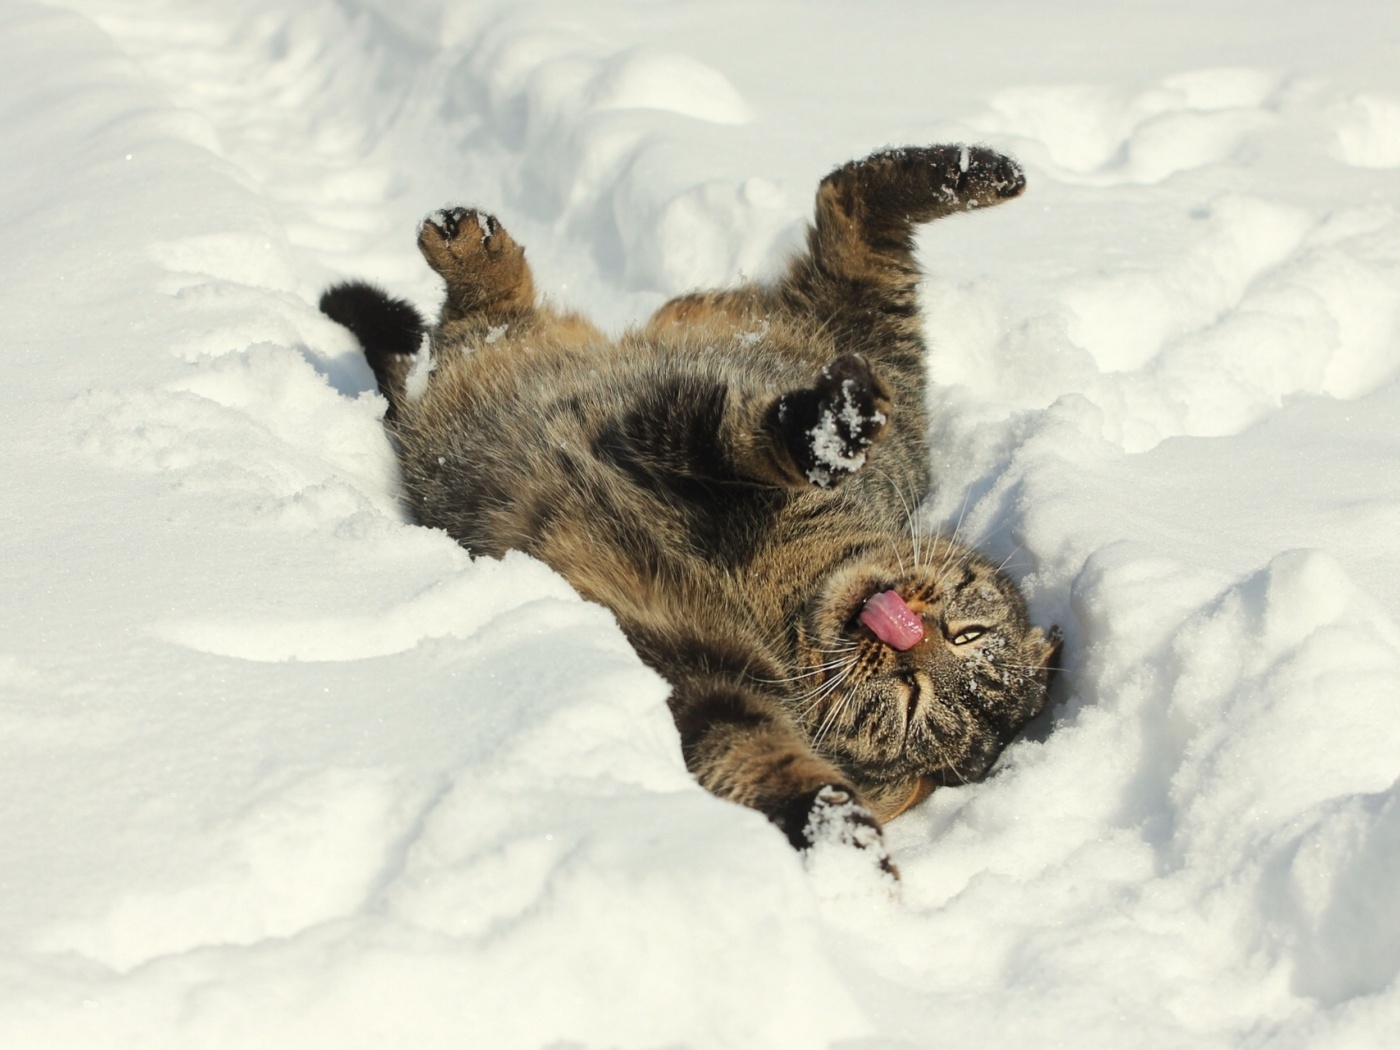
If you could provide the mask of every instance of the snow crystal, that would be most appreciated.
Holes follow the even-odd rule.
[[[760,321],[759,327],[753,330],[736,333],[735,339],[741,345],[747,347],[754,347],[763,341],[767,336],[771,326],[769,321],[765,318]],[[707,351],[714,349],[707,347]]]
[[[882,426],[886,421],[885,415],[877,410],[869,416],[863,415],[855,399],[855,382],[847,379],[842,381],[840,406],[836,410],[829,406],[823,408],[815,425],[807,432],[816,463],[807,473],[809,480],[822,487],[830,486],[834,473],[851,473],[861,468],[867,459],[864,447],[870,443],[862,439],[850,439],[846,435],[860,434],[870,422]]]
[[[807,472],[808,479],[822,487],[829,487],[834,472],[849,473],[860,469],[866,461],[866,454],[863,450],[847,451],[847,441],[837,427],[837,415],[828,407],[822,411],[816,424],[808,432],[816,464]]]

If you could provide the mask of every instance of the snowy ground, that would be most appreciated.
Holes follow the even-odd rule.
[[[0,1046],[19,1048],[580,1048],[1393,1047],[1400,1021],[1400,6],[1393,1],[972,2],[272,0],[9,0],[0,9],[0,306],[3,318],[0,561]],[[431,308],[437,290],[412,245],[419,215],[456,199],[496,209],[530,251],[541,286],[618,329],[676,291],[770,270],[800,230],[816,180],[834,164],[886,144],[982,140],[1019,156],[1031,182],[1023,201],[925,231],[938,490],[923,512],[931,527],[956,522],[1022,577],[1039,622],[1061,624],[1068,643],[1054,709],[983,784],[942,791],[889,829],[904,876],[901,900],[827,859],[808,868],[761,818],[701,793],[682,768],[661,682],[632,655],[610,617],[526,558],[474,563],[442,535],[403,524],[372,382],[348,337],[314,310],[325,283],[364,275]]]

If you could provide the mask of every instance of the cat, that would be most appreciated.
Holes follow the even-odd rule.
[[[885,150],[838,168],[821,181],[805,248],[777,282],[682,296],[663,305],[646,324],[610,340],[580,314],[558,310],[538,299],[523,249],[494,217],[474,209],[445,208],[422,221],[417,246],[447,287],[438,323],[429,330],[413,306],[360,281],[333,286],[320,309],[357,335],[388,405],[385,422],[398,452],[407,511],[420,525],[441,528],[477,556],[524,550],[556,569],[586,598],[609,607],[640,657],[666,679],[685,763],[705,789],[763,813],[800,849],[831,840],[868,850],[892,873],[880,828],[940,785],[980,780],[1020,728],[1042,709],[1059,635],[1031,626],[1022,595],[996,564],[949,539],[918,537],[912,513],[929,492],[924,348],[913,237],[917,224],[1017,197],[1026,183],[1015,161],[983,147],[942,145]],[[433,370],[423,392],[410,397],[408,377],[427,333]]]

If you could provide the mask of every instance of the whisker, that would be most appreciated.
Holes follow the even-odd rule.
[[[829,731],[835,726],[839,714],[852,702],[853,694],[847,693],[829,710],[813,740],[813,748],[817,748]]]
[[[754,675],[749,675],[750,680],[767,684],[779,684],[809,678],[840,666],[844,661],[844,657],[819,664],[813,668],[794,675],[778,678],[765,678]]]
[[[813,743],[814,747],[818,746],[827,734],[839,723],[847,708],[853,704],[855,699],[853,692],[847,692],[839,704],[834,707],[824,729],[820,731]]]
[[[940,525],[937,529],[931,542],[933,548],[931,553],[936,554],[940,544],[942,544],[945,552],[945,557],[947,552],[952,546],[952,541],[944,541],[942,526]],[[941,573],[936,579],[936,583],[941,585],[942,581]],[[932,565],[932,558],[928,564]]]
[[[931,738],[933,743],[934,748],[945,765],[957,778],[961,784],[965,786],[970,783],[967,777],[960,773],[955,763],[949,759],[947,753],[936,738]]]
[[[854,700],[854,693],[846,692],[827,712],[813,737],[812,746],[816,748],[830,731],[838,724],[840,717],[846,709]],[[862,659],[856,658],[841,676],[842,683],[861,665]],[[822,700],[831,695],[832,689],[822,695]]]
[[[804,706],[804,711],[809,711],[817,706],[846,680],[853,671],[856,661],[852,661],[849,665],[843,667],[830,678],[814,689],[803,699],[808,701]]]
[[[851,640],[832,647],[823,647],[813,646],[809,647],[812,652],[822,654],[847,653],[855,649],[859,648],[859,641]]]
[[[917,517],[912,512],[907,516],[909,517],[912,546],[912,557],[915,573],[920,569],[920,557],[923,539],[921,532],[921,526]]]
[[[951,542],[957,543],[959,535],[971,495],[970,486],[965,492],[964,501],[956,524],[953,531]]]
[[[917,526],[909,504],[896,480],[885,471],[878,468],[869,468],[885,480],[899,501],[904,511],[907,523],[911,536],[915,537],[914,554],[914,572],[918,570],[917,551]],[[906,574],[904,562],[897,543],[892,541],[892,547],[900,567],[901,576]]]
[[[951,552],[958,550],[962,552],[958,558],[945,560],[936,580],[936,585],[941,588],[952,575],[965,564],[972,551],[969,545],[959,545],[959,536],[971,496],[971,488],[966,490],[962,506],[951,536],[947,542],[946,550]],[[941,539],[942,531],[940,526],[938,538]]]
[[[804,718],[830,696],[834,691],[840,687],[851,674],[860,661],[853,659],[850,664],[830,680],[813,690],[805,697],[799,698],[798,702],[803,704],[800,714]]]
[[[806,693],[794,698],[794,703],[801,704],[817,694],[823,694],[835,683],[839,683],[859,662],[859,654],[854,654],[843,659],[837,660],[823,666],[827,668],[834,668],[835,672],[832,677],[818,684]]]

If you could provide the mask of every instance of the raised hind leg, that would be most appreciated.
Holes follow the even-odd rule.
[[[529,313],[536,306],[533,278],[523,249],[494,217],[474,209],[452,208],[438,211],[425,218],[419,228],[418,245],[426,261],[446,282],[446,295],[439,322],[446,325],[481,315],[489,319],[507,319]]]
[[[433,334],[435,345],[450,344],[465,346],[484,342],[488,344],[529,333],[532,339],[548,341],[561,348],[582,348],[604,340],[602,333],[580,313],[558,310],[537,301],[533,277],[523,249],[495,217],[475,209],[449,208],[431,214],[420,224],[418,245],[427,262],[445,280],[446,292],[437,330]]]
[[[795,259],[774,292],[788,311],[813,318],[836,336],[840,347],[864,353],[881,366],[922,385],[923,351],[917,293],[921,272],[916,262],[914,234],[918,226],[954,213],[993,206],[1020,195],[1026,183],[1016,162],[987,148],[957,145],[889,149],[841,166],[823,178],[817,192],[814,221],[808,232],[806,253]]]

